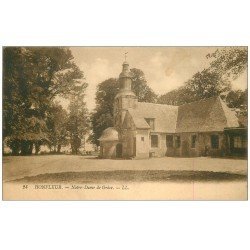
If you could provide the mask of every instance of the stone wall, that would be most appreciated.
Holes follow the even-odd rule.
[[[100,156],[103,158],[115,158],[116,156],[116,148],[117,142],[106,141],[102,141],[100,144]]]
[[[173,147],[167,147],[166,138],[167,134],[161,133],[163,134],[151,133],[158,135],[158,147],[151,148],[151,141],[149,141],[149,148],[152,157],[162,157],[166,156],[173,157],[188,157],[211,156],[221,156],[225,155],[227,146],[226,143],[227,143],[226,138],[222,132],[210,132],[206,133],[189,133],[171,134],[173,137]],[[219,145],[218,149],[213,149],[211,146],[211,135],[219,135]],[[176,136],[180,136],[180,147],[177,147],[175,140]],[[192,147],[192,136],[196,134],[196,140],[195,147]]]
[[[149,147],[150,143],[149,138],[149,130],[138,129],[136,132],[136,158],[149,158]]]
[[[226,148],[226,139],[223,133],[224,132],[207,132],[205,133],[183,133],[179,134],[179,135],[181,139],[181,147],[178,149],[173,149],[169,156],[193,157],[204,156],[222,156],[225,154]],[[212,148],[211,141],[211,135],[218,135],[219,139],[219,144],[217,149]],[[196,134],[196,140],[195,147],[192,147],[192,136]]]

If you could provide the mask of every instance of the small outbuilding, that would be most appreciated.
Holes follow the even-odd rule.
[[[111,127],[109,127],[103,131],[102,135],[99,139],[100,143],[100,156],[104,158],[115,158],[119,157],[119,152],[123,151],[121,150],[123,149],[119,149],[119,137],[118,132],[115,128]]]

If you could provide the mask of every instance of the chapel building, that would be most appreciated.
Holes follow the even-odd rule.
[[[209,156],[246,155],[247,141],[247,129],[240,126],[238,120],[234,111],[230,110],[220,97],[214,97],[178,106],[151,103],[139,102],[137,97],[133,92],[131,88],[132,80],[132,76],[129,68],[129,64],[125,60],[119,79],[119,91],[114,100],[114,127],[106,128],[99,139],[100,143],[100,156],[103,158],[133,158],[138,159],[142,158],[172,156],[190,157]]]

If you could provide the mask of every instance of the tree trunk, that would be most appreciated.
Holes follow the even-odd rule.
[[[73,154],[77,155],[79,151],[79,149],[81,145],[81,139],[77,136],[75,136],[71,141],[72,154]]]
[[[12,152],[11,154],[17,156],[15,155],[19,155],[20,149],[20,141],[18,140],[14,140],[12,141],[11,141],[9,146]]]
[[[41,148],[41,142],[39,141],[35,143],[35,153],[37,156]]]
[[[33,147],[34,145],[32,141],[30,141],[29,144],[28,151],[28,155],[31,155],[33,150]]]
[[[30,141],[23,140],[22,142],[21,140],[21,155],[28,155],[32,154],[33,145],[34,144]]]
[[[61,149],[61,145],[59,144],[57,147],[57,153],[60,153]]]

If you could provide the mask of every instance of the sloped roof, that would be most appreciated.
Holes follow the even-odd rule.
[[[178,116],[176,129],[176,133],[185,132],[200,132],[219,131],[223,131],[225,127],[239,127],[238,121],[233,111],[231,111],[221,99],[219,96],[210,98],[191,103],[179,106],[178,112]]]
[[[145,129],[149,129],[150,127],[146,121],[145,122],[145,118],[151,118],[155,119],[155,127],[154,131],[159,132],[164,132],[169,131],[169,133],[171,133],[175,131],[177,118],[178,111],[178,107],[169,105],[157,104],[152,103],[138,102],[136,108],[134,109],[128,109],[129,112],[132,117],[136,127],[138,128]]]
[[[219,98],[219,99],[221,103],[221,105],[224,111],[225,116],[227,120],[227,127],[238,127],[239,125],[239,120],[236,116],[236,112],[234,111],[233,111],[227,107],[226,103],[221,100],[221,98]]]
[[[149,103],[139,102],[135,109],[128,109],[128,111],[132,117],[133,120],[136,127],[140,129],[150,129],[150,127],[144,118],[155,118],[155,132],[175,133],[188,132],[200,132],[219,131],[223,131],[225,127],[238,127],[239,125],[237,117],[235,116],[235,112],[231,111],[221,99],[219,96],[210,98],[187,104],[179,106],[175,106],[160,104]]]
[[[118,139],[118,133],[116,129],[112,127],[110,127],[106,129],[102,132],[101,138],[100,136],[99,140],[102,141],[117,141]]]

